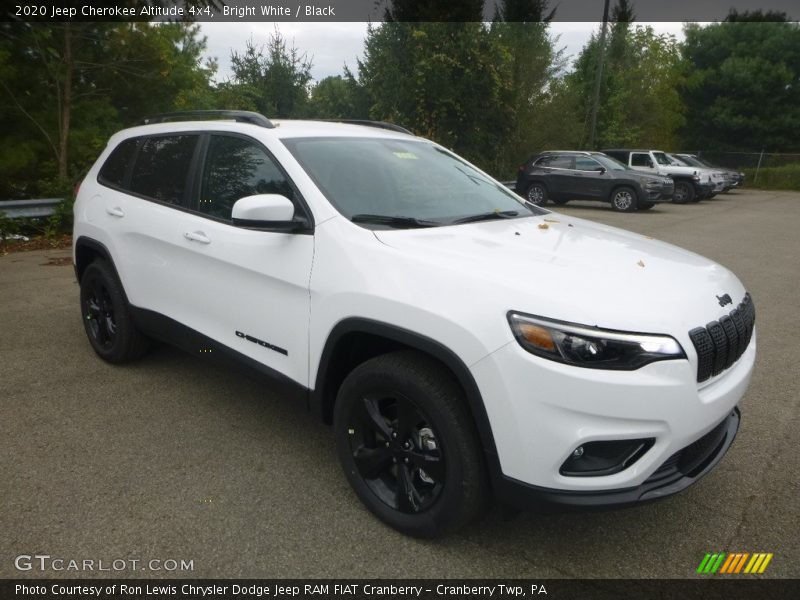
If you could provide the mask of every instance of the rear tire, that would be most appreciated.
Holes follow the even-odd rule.
[[[672,202],[678,204],[684,204],[695,200],[696,194],[693,186],[689,183],[685,181],[676,181],[675,184]]]
[[[548,191],[545,185],[539,182],[535,182],[530,185],[526,191],[525,196],[526,201],[537,206],[542,206],[546,204],[548,197]]]
[[[334,411],[334,428],[339,458],[348,481],[360,499],[373,514],[392,527],[410,536],[430,538],[455,530],[479,516],[486,506],[489,488],[480,441],[460,387],[447,369],[429,357],[413,351],[397,351],[371,359],[356,367],[345,379],[338,393]]]
[[[80,280],[80,299],[82,319],[87,336],[94,350],[102,359],[115,364],[131,361],[143,355],[149,347],[149,341],[135,326],[121,285],[112,267],[105,260],[96,260],[87,267]]]
[[[627,186],[622,186],[613,190],[611,197],[611,205],[613,210],[620,212],[631,212],[637,209],[638,200],[634,189]]]

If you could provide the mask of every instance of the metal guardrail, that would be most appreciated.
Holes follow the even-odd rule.
[[[20,200],[0,201],[0,212],[10,219],[45,217],[51,216],[55,213],[56,207],[64,200],[61,198],[48,198],[44,199],[36,199]]]

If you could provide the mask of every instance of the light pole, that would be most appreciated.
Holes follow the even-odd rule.
[[[595,150],[596,126],[597,114],[599,102],[603,67],[605,52],[605,40],[608,20],[609,6],[609,0],[605,0],[604,5],[603,22],[599,42],[599,55],[597,65],[593,98],[592,102],[590,128],[589,143],[588,141],[589,150]]]

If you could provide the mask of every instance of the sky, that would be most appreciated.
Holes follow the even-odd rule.
[[[257,44],[263,44],[277,28],[290,45],[294,44],[299,51],[307,53],[308,58],[312,60],[311,76],[318,81],[328,76],[341,74],[345,64],[355,71],[357,58],[363,56],[363,44],[367,29],[367,22],[351,23],[279,23],[257,22],[250,23],[217,22],[201,24],[202,33],[208,38],[206,55],[218,59],[219,67],[216,79],[223,82],[231,75],[230,66],[231,49],[242,53],[246,42],[251,36]],[[574,58],[588,40],[592,32],[598,30],[600,24],[596,22],[554,22],[550,27],[552,34],[559,36],[557,47],[565,49],[565,55]],[[683,24],[678,22],[640,23],[652,26],[656,32],[674,34],[681,41]]]

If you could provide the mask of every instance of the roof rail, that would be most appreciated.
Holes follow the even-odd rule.
[[[373,127],[404,133],[410,135],[414,135],[411,131],[401,126],[389,122],[369,120],[357,119],[316,119],[320,121],[335,122]]]
[[[139,124],[142,125],[152,124],[183,120],[232,120],[239,122],[248,123],[271,129],[276,126],[264,116],[258,113],[250,111],[234,110],[196,110],[194,111],[183,111],[159,114],[144,118]]]

